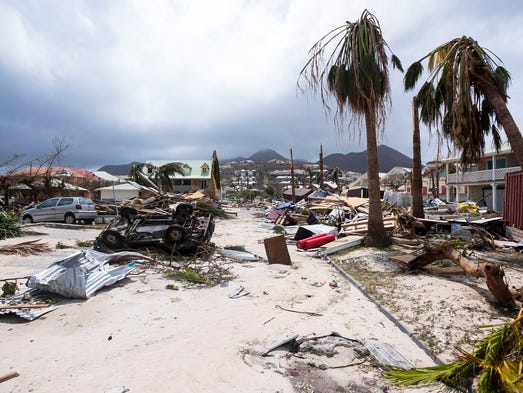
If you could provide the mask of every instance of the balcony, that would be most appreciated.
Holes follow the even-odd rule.
[[[520,171],[520,166],[517,167],[501,168],[493,170],[473,171],[471,172],[447,174],[447,184],[477,184],[494,182],[499,183],[504,181],[505,174]]]

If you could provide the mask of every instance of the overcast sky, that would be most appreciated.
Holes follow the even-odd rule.
[[[0,163],[15,154],[24,154],[27,159],[39,157],[51,151],[53,138],[64,138],[70,145],[62,161],[62,165],[95,169],[105,164],[118,164],[155,159],[209,159],[216,148],[219,159],[253,155],[258,150],[270,148],[287,157],[292,147],[294,157],[317,162],[320,143],[325,154],[366,151],[365,138],[359,140],[356,129],[338,136],[331,117],[327,117],[317,96],[299,94],[296,84],[299,72],[307,60],[310,47],[324,34],[347,21],[356,21],[366,7],[379,19],[384,37],[405,68],[441,43],[463,35],[470,36],[499,56],[512,76],[509,107],[520,128],[523,120],[523,8],[520,1],[463,0],[330,1],[306,0],[138,0],[134,1],[102,0],[0,0]],[[401,84],[403,75],[392,69],[392,105],[381,142],[412,157],[412,92],[404,93]],[[434,160],[436,147],[424,129],[422,139],[422,161]]]

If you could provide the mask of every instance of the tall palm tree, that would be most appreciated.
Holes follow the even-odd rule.
[[[366,131],[369,192],[369,208],[368,233],[365,239],[365,245],[380,247],[387,245],[390,241],[384,229],[382,213],[377,146],[377,131],[383,132],[387,112],[390,107],[390,89],[387,50],[391,51],[384,39],[378,19],[365,9],[357,22],[349,22],[332,30],[315,43],[310,52],[310,58],[300,73],[300,77],[306,80],[308,88],[313,92],[319,91],[325,110],[330,113],[329,101],[334,98],[336,104],[335,125],[339,133],[344,133],[346,121],[348,128],[355,124],[361,133],[364,121]],[[393,66],[402,70],[400,60],[393,53],[391,57]],[[332,53],[326,58],[323,53],[334,45]]]
[[[412,182],[412,194],[413,198],[412,207],[412,216],[419,218],[424,218],[423,201],[422,192],[423,188],[422,175],[421,152],[420,132],[419,125],[419,119],[418,110],[416,102],[416,96],[413,99],[413,159]]]
[[[426,60],[428,64],[429,77],[417,94],[421,120],[431,128],[435,126],[438,137],[452,143],[461,153],[462,163],[474,163],[482,156],[485,145],[485,138],[490,134],[498,151],[502,140],[498,129],[499,125],[504,129],[519,165],[523,168],[523,138],[507,106],[507,89],[510,82],[510,73],[496,62],[501,60],[487,49],[480,47],[478,43],[470,37],[462,36],[439,46],[411,65],[407,71],[404,80],[405,90],[412,90],[423,72],[422,62]]]

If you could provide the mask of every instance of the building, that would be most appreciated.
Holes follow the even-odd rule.
[[[148,176],[152,175],[155,169],[170,163],[179,163],[183,168],[183,174],[177,173],[173,174],[174,180],[174,187],[173,192],[192,192],[200,190],[206,190],[211,179],[212,160],[151,160],[146,161],[146,165],[143,170],[146,171]]]
[[[450,158],[442,161],[445,163],[447,176],[446,183],[446,199],[450,202],[459,202],[467,200],[478,201],[484,201],[487,207],[493,211],[502,212],[504,207],[505,177],[506,174],[520,171],[521,169],[516,160],[509,144],[505,142],[498,153],[494,148],[486,149],[484,154],[479,163],[467,167],[461,164],[457,158]],[[454,173],[449,173],[449,167],[453,164],[456,169]]]
[[[100,193],[99,199],[103,201],[115,201],[119,202],[140,197],[141,193],[144,188],[140,185],[132,181],[128,181],[128,182],[116,184],[115,185],[98,188],[94,190]]]

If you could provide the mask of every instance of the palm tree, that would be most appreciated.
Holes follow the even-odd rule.
[[[306,80],[308,88],[313,92],[319,91],[325,110],[330,113],[329,100],[333,98],[336,102],[335,125],[339,133],[343,133],[345,122],[348,121],[348,126],[356,125],[361,135],[364,120],[367,144],[367,158],[369,190],[369,208],[368,233],[365,239],[365,245],[383,247],[390,241],[385,231],[383,222],[380,189],[377,144],[377,131],[383,132],[387,112],[390,107],[390,90],[387,49],[390,50],[382,35],[381,27],[376,17],[365,9],[359,20],[353,23],[349,22],[332,30],[320,39],[310,50],[310,58],[300,73],[300,77]],[[400,60],[393,54],[391,58],[393,66],[402,70]],[[333,44],[333,51],[325,60],[324,53]]]
[[[466,163],[477,162],[484,150],[486,137],[491,134],[495,147],[499,150],[501,139],[498,128],[500,126],[504,129],[519,165],[523,168],[523,138],[507,107],[507,89],[510,82],[510,73],[496,63],[501,60],[487,49],[480,47],[474,39],[464,36],[452,40],[436,48],[410,66],[406,73],[404,80],[405,90],[412,90],[423,72],[422,62],[427,59],[429,76],[417,94],[421,120],[431,128],[435,126],[439,139],[445,139],[453,144],[461,153],[461,162]]]
[[[405,386],[424,385],[439,381],[452,388],[459,391],[465,391],[473,379],[475,383],[477,392],[482,393],[498,392],[503,393],[514,393],[523,391],[523,309],[515,319],[503,325],[498,329],[491,332],[487,336],[476,343],[471,353],[460,350],[461,355],[455,362],[424,368],[407,370],[395,369],[390,369],[385,372],[386,377],[399,385]]]
[[[129,179],[143,185],[156,187],[161,193],[163,190],[172,191],[174,188],[174,178],[176,173],[184,175],[183,167],[180,163],[172,162],[157,167],[149,163],[141,163],[132,165],[129,169],[128,176]],[[147,169],[146,173],[144,173],[144,169]]]
[[[422,193],[423,189],[421,155],[421,145],[420,138],[419,119],[418,110],[416,102],[416,96],[413,99],[413,159],[412,182],[412,195],[413,199],[412,204],[412,216],[419,218],[424,218],[423,201]]]

